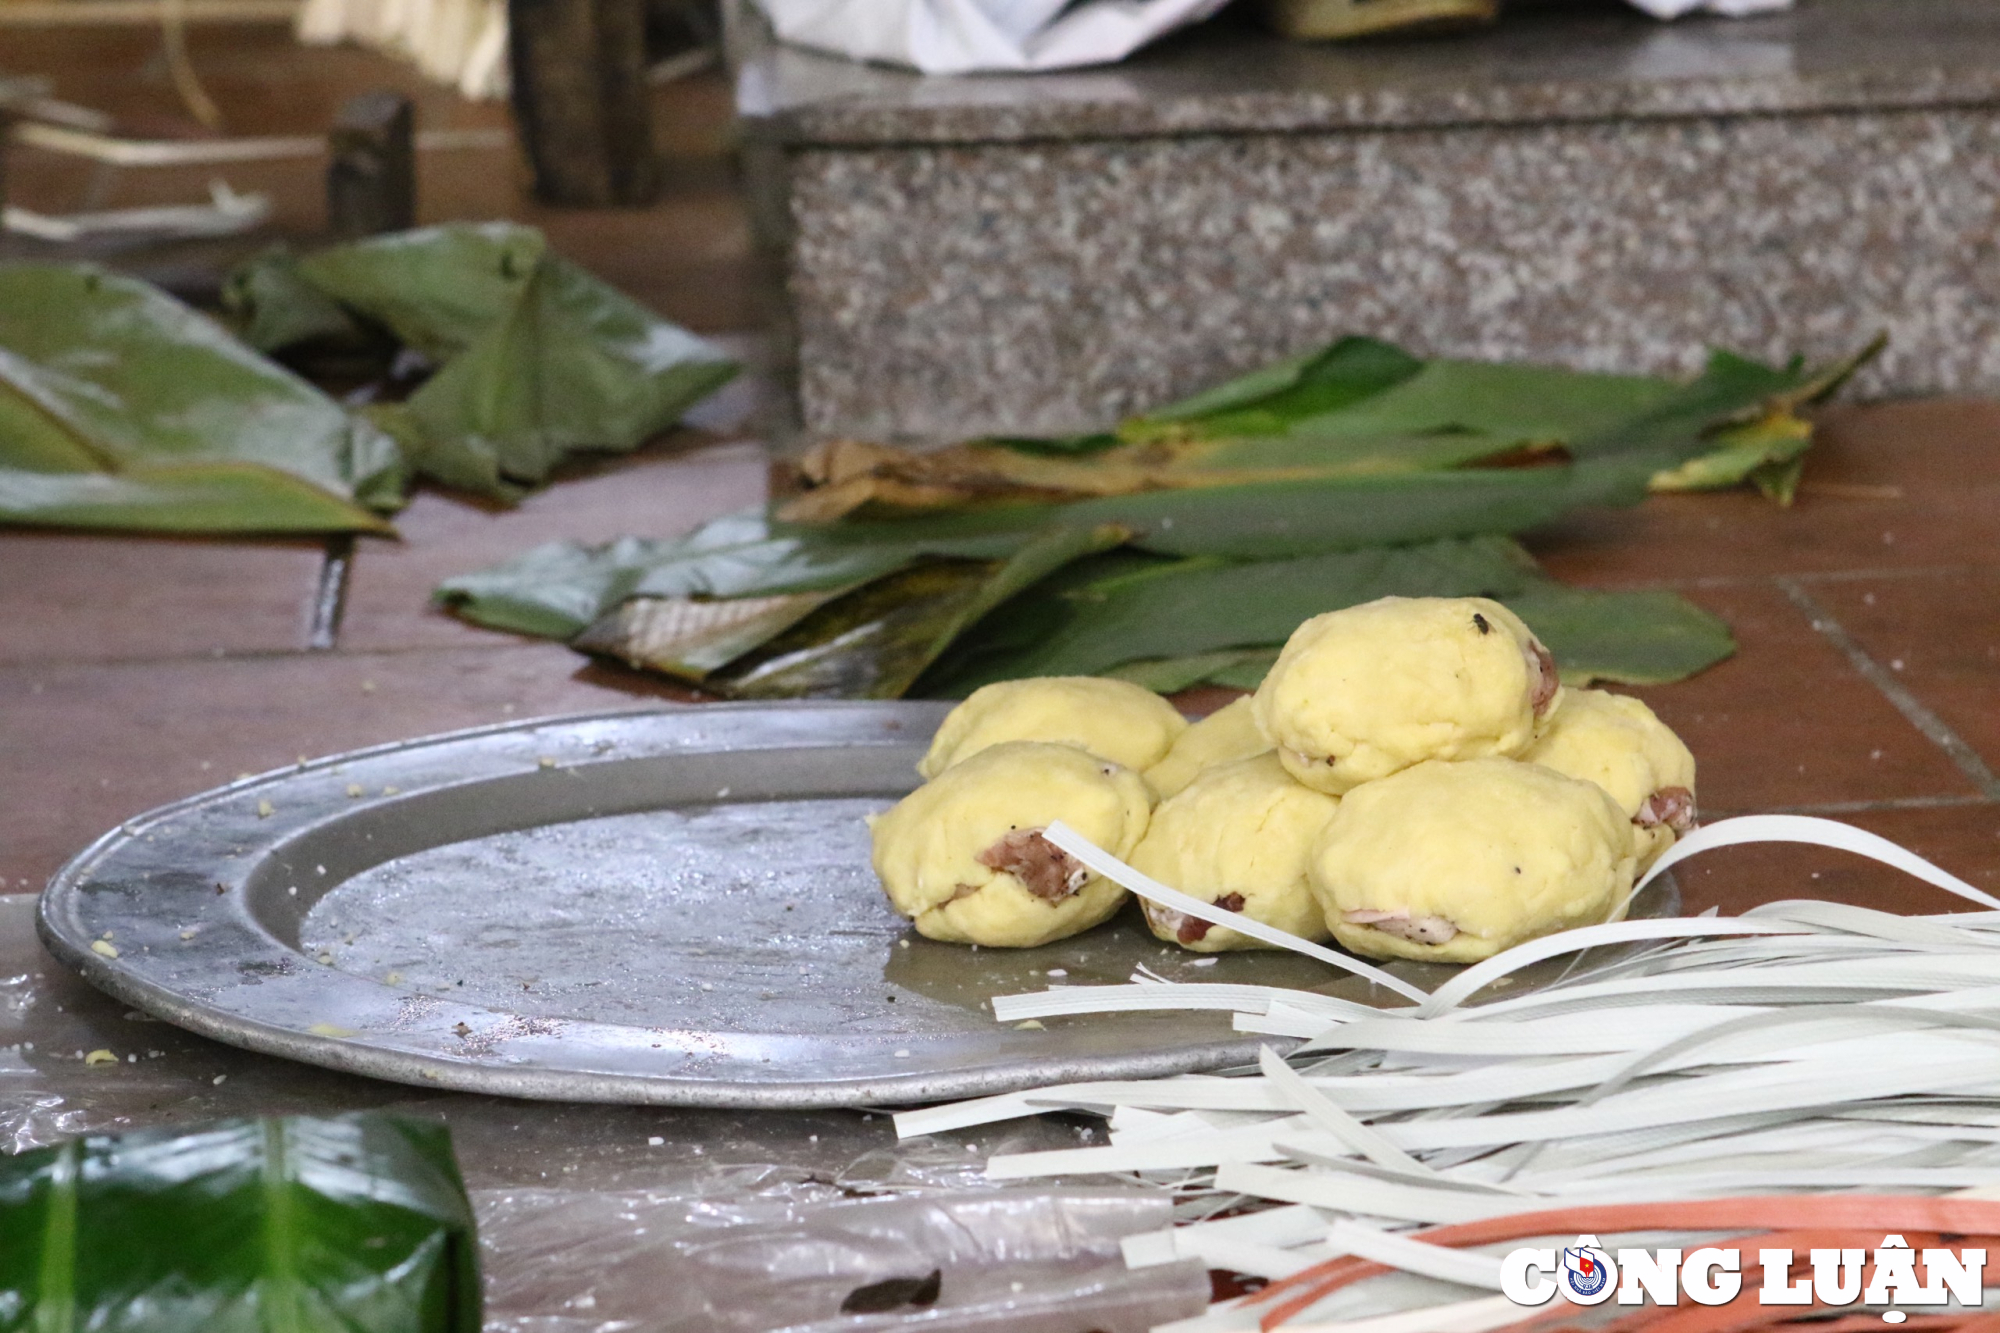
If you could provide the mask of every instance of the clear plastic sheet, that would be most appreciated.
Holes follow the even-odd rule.
[[[1092,1188],[996,1189],[982,1175],[988,1154],[1088,1145],[1098,1130],[1052,1117],[899,1143],[887,1114],[859,1112],[740,1112],[540,1103],[424,1091],[340,1074],[228,1048],[149,1018],[92,989],[45,954],[34,935],[32,896],[0,896],[0,1152],[14,1152],[84,1133],[197,1123],[227,1116],[388,1108],[448,1123],[480,1216],[488,1280],[488,1327],[495,1333],[674,1333],[983,1328],[1042,1333],[1131,1333],[1203,1310],[1209,1288],[1198,1265],[1126,1272],[1116,1238],[1166,1226],[1172,1202],[1165,1192]],[[889,1277],[919,1277],[943,1269],[937,1302],[889,1314],[841,1316],[838,1306],[853,1288]]]
[[[476,1199],[490,1255],[508,1254],[509,1264],[489,1267],[489,1298],[497,1313],[487,1327],[517,1333],[592,1333],[626,1328],[653,1333],[823,1333],[918,1328],[1019,1330],[1023,1333],[1136,1333],[1204,1309],[1210,1287],[1200,1265],[1128,1271],[1117,1249],[1118,1236],[1166,1224],[1172,1208],[1167,1195],[1129,1190],[933,1190],[907,1194],[860,1195],[769,1174],[726,1182],[709,1197],[653,1192],[594,1193],[530,1190],[484,1192]],[[857,1289],[892,1279],[921,1279],[935,1269],[942,1275],[935,1304],[889,1312],[841,1315],[842,1302]]]

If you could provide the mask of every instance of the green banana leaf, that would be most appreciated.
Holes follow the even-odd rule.
[[[1478,434],[1509,446],[1538,441],[1564,442],[1602,431],[1652,408],[1676,389],[1672,380],[1591,373],[1555,367],[1438,359],[1388,390],[1341,410],[1308,417],[1291,425],[1294,433],[1331,437],[1406,435],[1451,432]]]
[[[0,522],[73,525],[155,531],[266,532],[387,531],[379,512],[400,505],[406,474],[395,442],[302,380],[245,347],[215,323],[147,284],[84,265],[0,265]]]
[[[1577,590],[1544,581],[1535,587],[1502,598],[1541,638],[1557,661],[1562,679],[1574,687],[1603,681],[1631,685],[1658,684],[1686,678],[1733,655],[1736,645],[1725,623],[1671,592]],[[1135,682],[1162,693],[1173,693],[1203,683],[1254,691],[1276,658],[1281,644],[1121,663],[1100,673]]]
[[[1686,678],[1733,655],[1736,645],[1726,623],[1675,593],[1664,591],[1610,591],[1572,588],[1549,580],[1503,599],[1550,649],[1565,682],[1578,686],[1601,680],[1624,684],[1659,684]]]
[[[1655,454],[1671,459],[1671,467],[1720,448],[1717,463],[1681,473],[1661,489],[1710,488],[1740,484],[1758,464],[1738,465],[1750,450],[1744,443],[1713,438],[1750,417],[1784,414],[1829,395],[1886,345],[1880,336],[1852,357],[1810,371],[1799,360],[1777,369],[1725,351],[1713,351],[1701,375],[1685,384],[1669,379],[1584,372],[1555,367],[1446,360],[1423,362],[1386,343],[1351,337],[1121,425],[1117,437],[1085,437],[1098,449],[1104,441],[1235,440],[1241,446],[1204,461],[1207,467],[1311,466],[1339,468],[1370,462],[1377,471],[1455,467],[1523,449],[1559,447],[1578,459],[1616,452]],[[1033,453],[1031,441],[997,441]],[[1803,449],[1792,453],[1766,462],[1788,463]],[[1792,433],[1810,442],[1807,428]]]
[[[380,327],[439,367],[407,401],[375,405],[369,415],[401,444],[416,470],[447,484],[510,501],[545,480],[573,452],[630,450],[674,424],[687,409],[731,378],[739,368],[716,347],[659,318],[588,273],[549,251],[539,230],[498,222],[426,228],[337,246],[286,264],[269,258],[238,274],[231,285],[238,328],[268,350],[333,330],[326,307]]]
[[[477,1333],[482,1324],[479,1262],[472,1214],[444,1127],[388,1115],[227,1122],[203,1129],[88,1138],[0,1160],[0,1331],[34,1333],[130,1330],[148,1333]]]
[[[1099,674],[1138,659],[1175,659],[1282,643],[1300,623],[1314,615],[1386,596],[1508,596],[1544,577],[1524,551],[1506,538],[1484,537],[1295,559],[1232,563],[1212,558],[1158,562],[1146,567],[1111,571],[1086,581],[1046,584],[1006,606],[972,631],[922,686],[925,692],[955,696],[992,681],[1025,676]]]
[[[1222,556],[1237,559],[1269,559],[1486,534],[1515,534],[1542,527],[1577,507],[1630,506],[1643,500],[1661,455],[1637,455],[1519,468],[1467,469],[1142,493],[1087,501],[1061,508],[1067,522],[1116,523],[1134,530],[1134,545],[1163,554]]]
[[[359,341],[367,337],[363,328],[344,308],[306,280],[299,271],[299,259],[280,247],[247,260],[226,276],[221,295],[224,316],[241,341],[262,352],[272,353],[303,344],[327,341]]]
[[[1211,438],[1281,434],[1297,424],[1377,397],[1423,371],[1424,363],[1391,343],[1348,335],[1322,349],[1278,363],[1129,421],[1119,432],[1128,439],[1139,440],[1192,432]]]

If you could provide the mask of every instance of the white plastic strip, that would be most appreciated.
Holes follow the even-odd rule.
[[[1533,964],[1586,948],[1638,942],[1730,936],[1796,934],[1811,933],[1812,928],[1779,921],[1749,923],[1740,919],[1667,918],[1623,921],[1573,929],[1527,942],[1466,968],[1427,997],[1415,1017],[1431,1017],[1455,1008],[1491,983]]]
[[[1427,1000],[1427,993],[1377,967],[1247,917],[1200,900],[1159,883],[1084,838],[1059,820],[1046,827],[1042,836],[1094,872],[1126,888],[1138,896],[1191,917],[1234,930],[1261,941],[1311,957],[1361,977],[1416,1002]]]
[[[1293,1103],[1295,1108],[1327,1132],[1340,1139],[1361,1156],[1387,1167],[1427,1175],[1433,1172],[1333,1102],[1322,1092],[1309,1084],[1269,1047],[1260,1047],[1259,1066],[1264,1078]]]
[[[991,998],[997,1020],[1010,1023],[1024,1019],[1102,1012],[1128,1012],[1154,1010],[1212,1010],[1261,1013],[1277,1000],[1298,1008],[1326,1015],[1329,1022],[1346,1018],[1379,1017],[1383,1010],[1356,1002],[1278,987],[1200,983],[1149,982],[1120,985],[1079,985]]]
[[[1224,1162],[1216,1170],[1217,1189],[1337,1211],[1422,1223],[1455,1224],[1542,1210],[1549,1206],[1546,1200],[1413,1185],[1372,1179],[1352,1172],[1323,1170],[1303,1171],[1253,1162]]]
[[[1161,1231],[1140,1233],[1122,1238],[1120,1244],[1127,1266],[1137,1268],[1170,1264],[1180,1257],[1176,1237],[1211,1237],[1243,1243],[1283,1248],[1324,1240],[1330,1220],[1318,1210],[1302,1205],[1285,1205],[1258,1212],[1196,1223]]]
[[[1154,1143],[1068,1149],[994,1156],[986,1162],[986,1175],[991,1180],[1023,1179],[1059,1175],[1183,1170],[1212,1167],[1231,1161],[1277,1161],[1282,1155],[1273,1145],[1274,1136],[1309,1134],[1311,1126],[1301,1117],[1285,1117],[1265,1124]]]
[[[1284,1278],[1339,1255],[1318,1245],[1300,1249],[1288,1249],[1223,1237],[1195,1235],[1184,1230],[1173,1233],[1175,1258],[1201,1260],[1205,1266],[1268,1279]],[[1326,1224],[1320,1223],[1320,1232],[1325,1234]]]
[[[1277,1327],[1272,1333],[1488,1333],[1522,1321],[1524,1315],[1521,1307],[1504,1295],[1350,1320],[1312,1323],[1288,1322]]]
[[[1892,867],[1939,888],[1991,908],[2000,908],[1999,900],[1889,840],[1854,826],[1816,817],[1789,815],[1754,815],[1724,820],[1689,833],[1659,859],[1635,888],[1635,893],[1674,865],[1706,850],[1750,843],[1786,842],[1816,845],[1859,855]]]
[[[1333,1224],[1326,1240],[1333,1249],[1397,1268],[1403,1271],[1469,1286],[1500,1290],[1501,1260],[1494,1256],[1456,1250],[1397,1235],[1351,1220],[1341,1220]]]

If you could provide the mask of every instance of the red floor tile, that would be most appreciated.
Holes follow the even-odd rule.
[[[1750,491],[1652,497],[1635,510],[1598,512],[1572,517],[1529,541],[1551,572],[1568,581],[1602,585],[1638,584],[1875,569],[1894,570],[2000,563],[2000,454],[2000,403],[1941,400],[1834,409],[1823,424],[1797,504],[1783,510]]]
[[[1826,640],[1777,588],[1768,585],[1697,588],[1689,596],[1730,623],[1741,647],[1737,656],[1685,682],[1636,690],[1688,744],[1697,758],[1703,809],[1743,813],[1831,804],[1978,794],[1967,778]]]
[[[112,660],[300,650],[305,644],[324,553],[318,542],[224,542],[87,536],[0,529],[0,663]]]
[[[1990,767],[2000,767],[2000,569],[1930,576],[1813,582],[1809,590],[1891,676],[1971,746]]]
[[[421,491],[396,521],[403,540],[363,542],[352,572],[340,641],[342,651],[357,652],[427,646],[488,646],[510,640],[472,626],[431,607],[431,593],[442,580],[500,563],[543,543],[561,540],[601,543],[623,535],[674,537],[713,516],[758,503],[763,497],[767,464],[760,446],[741,442],[678,452],[698,438],[691,433],[679,441],[670,438],[627,458],[611,460],[531,496],[515,509],[498,509],[433,491]]]
[[[377,743],[519,718],[644,705],[687,696],[660,682],[595,664],[556,644],[376,654],[304,654],[266,658],[0,668],[0,875],[13,890],[37,887],[67,858],[104,830],[131,815],[248,773]]]
[[[1731,916],[1759,903],[1791,898],[1822,898],[1904,914],[1984,909],[1890,868],[1850,854],[1800,845],[1769,844],[1718,849],[1698,856],[1672,870],[1681,887],[1686,910],[1692,913],[1716,907]],[[1841,822],[1857,825],[1910,849],[1984,891],[2000,896],[2000,804],[1983,804],[1925,809],[1881,810],[1839,816]]]

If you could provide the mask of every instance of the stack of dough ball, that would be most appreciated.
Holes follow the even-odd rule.
[[[1159,763],[1189,724],[1169,703],[1149,690],[1129,682],[1094,677],[1049,677],[1001,682],[980,688],[947,715],[917,771],[927,781],[997,743],[1026,740],[1067,744],[1137,772]]]
[[[1274,754],[1208,768],[1155,810],[1151,824],[1130,860],[1135,868],[1172,888],[1315,942],[1330,938],[1324,915],[1308,883],[1309,853],[1338,808],[1339,800],[1304,787],[1291,778]],[[1157,937],[1202,953],[1274,947],[1236,931],[1142,901],[1146,922]]]
[[[1425,762],[1348,793],[1313,850],[1310,881],[1337,941],[1358,954],[1456,963],[1476,962],[1531,938],[1622,916],[1636,870],[1629,819],[1602,788],[1538,765],[1494,758],[1459,762]]]
[[[1177,794],[1208,769],[1237,762],[1270,752],[1274,746],[1259,730],[1254,718],[1252,699],[1246,695],[1183,731],[1163,759],[1144,771],[1145,778],[1157,796],[1164,800]]]
[[[1110,918],[1126,897],[1125,889],[1091,873],[1041,836],[1041,831],[1059,819],[1098,846],[1121,858],[1128,856],[1147,830],[1151,806],[1149,790],[1136,772],[1067,744],[1010,740],[988,747],[953,765],[872,822],[873,865],[895,909],[912,920],[919,933],[941,941],[1003,947],[1033,947],[1073,935]]]
[[[1593,690],[1568,691],[1541,738],[1521,758],[1600,787],[1620,806],[1631,824],[1639,870],[1641,874],[1695,824],[1695,760],[1685,744],[1640,700]]]
[[[1530,745],[1561,693],[1553,659],[1522,622],[1502,605],[1483,598],[1391,598],[1314,617],[1296,630],[1254,697],[1254,719],[1289,771],[1308,786],[1336,796],[1428,760],[1460,760],[1517,755]]]

